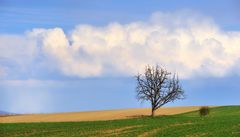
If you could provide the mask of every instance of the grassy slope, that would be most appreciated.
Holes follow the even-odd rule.
[[[154,117],[156,118],[147,117],[132,119],[118,120],[106,121],[84,122],[70,122],[48,123],[36,123],[20,124],[22,123],[14,124],[0,124],[0,132],[4,137],[12,136],[10,137],[21,136],[52,136],[50,137],[59,136],[132,136],[172,136],[213,136],[219,136],[227,137],[231,136],[238,137],[240,136],[240,106],[226,106],[228,107],[212,108],[209,116],[204,117],[200,117],[197,112],[192,112],[170,116]]]
[[[152,109],[148,108],[141,108],[139,109],[131,109],[109,110],[95,111],[75,112],[62,113],[42,114],[32,114],[18,115],[12,116],[0,117],[0,122],[5,123],[20,123],[25,122],[29,123],[38,122],[67,122],[88,121],[110,120],[123,119],[127,119],[142,115],[149,115]],[[199,106],[187,106],[189,107],[183,106],[185,107],[164,107],[160,108],[156,111],[156,115],[171,115],[194,111],[199,109]]]

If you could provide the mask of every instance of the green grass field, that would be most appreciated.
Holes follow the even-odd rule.
[[[161,136],[174,137],[184,136],[193,137],[203,136],[222,137],[240,137],[240,106],[225,106],[227,107],[211,108],[210,115],[203,117],[199,116],[198,112],[190,112],[188,113],[169,116],[159,116],[154,118],[148,117],[144,117],[131,119],[119,120],[106,121],[84,122],[69,122],[47,123],[24,123],[0,124],[1,137],[21,137],[25,136],[38,137],[38,136],[45,137],[55,137],[64,136],[68,137],[91,136],[101,136],[99,137],[108,136],[127,136],[131,137],[138,136],[148,136],[163,137]]]

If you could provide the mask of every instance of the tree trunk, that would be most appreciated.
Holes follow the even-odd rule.
[[[151,116],[154,117],[155,115],[155,109],[153,107],[152,110]]]

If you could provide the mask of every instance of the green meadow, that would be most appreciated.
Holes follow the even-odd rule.
[[[207,137],[240,137],[240,106],[224,106],[226,107],[210,108],[210,114],[206,116],[199,116],[198,111],[190,112],[182,114],[167,116],[157,116],[153,118],[145,116],[136,118],[120,120],[101,121],[87,122],[68,122],[46,123],[20,123],[0,124],[1,137],[57,137],[61,136],[72,137],[86,137],[90,136],[93,137],[98,136],[102,137],[117,136],[124,137],[126,136],[133,137],[137,136],[142,137],[146,136],[155,137]]]

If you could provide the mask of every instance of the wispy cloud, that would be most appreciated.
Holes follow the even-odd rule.
[[[1,103],[5,104],[8,110],[8,111],[18,113],[41,113],[45,111],[43,110],[49,109],[50,111],[51,107],[52,97],[50,93],[45,91],[38,91],[32,92],[25,89],[26,90],[19,90],[18,92],[14,92],[10,91],[4,93],[6,93],[5,98],[6,101],[4,103],[4,101]]]

